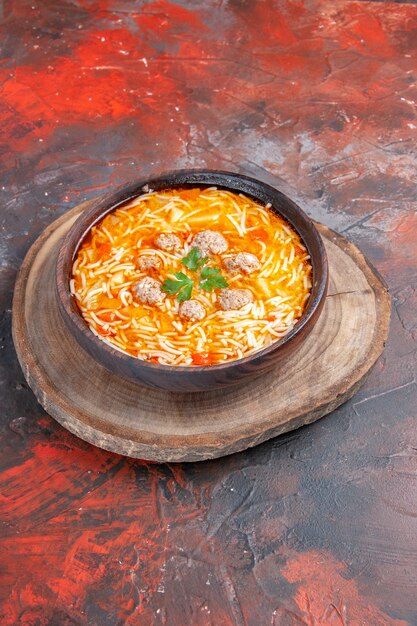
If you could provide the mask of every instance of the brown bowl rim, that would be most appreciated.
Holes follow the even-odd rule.
[[[92,201],[93,205],[81,213],[62,240],[57,259],[55,282],[61,310],[85,337],[94,344],[96,349],[137,368],[147,368],[151,371],[174,372],[189,374],[200,371],[222,371],[260,359],[292,342],[314,316],[326,294],[328,283],[328,264],[326,251],[321,237],[314,223],[298,205],[282,192],[263,181],[234,172],[222,170],[200,169],[181,169],[168,171],[159,175],[124,184]],[[127,354],[111,346],[96,336],[91,330],[83,318],[70,291],[70,279],[73,261],[80,245],[90,229],[107,214],[163,181],[169,182],[158,189],[171,189],[189,186],[217,186],[236,193],[243,193],[262,203],[255,193],[260,188],[267,194],[279,198],[292,208],[310,230],[310,234],[316,241],[318,254],[313,254],[307,242],[289,217],[285,215],[271,203],[271,208],[297,232],[310,254],[313,269],[313,287],[304,313],[291,331],[282,338],[266,347],[246,357],[232,360],[220,364],[201,366],[166,365],[142,360]],[[209,177],[222,179],[237,180],[253,187],[254,194],[231,187],[226,183],[209,181]],[[318,264],[321,270],[321,280],[316,283],[314,277]]]

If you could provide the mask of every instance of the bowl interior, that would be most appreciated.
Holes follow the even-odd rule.
[[[95,344],[95,349],[110,353],[115,358],[134,363],[139,367],[179,372],[183,370],[189,372],[201,369],[219,370],[262,358],[292,340],[311,319],[319,307],[326,293],[328,277],[326,252],[321,238],[313,223],[308,217],[293,201],[276,189],[258,180],[238,174],[221,171],[199,170],[180,170],[149,179],[125,185],[99,198],[79,217],[63,239],[59,253],[57,265],[57,286],[61,309],[64,315],[79,332],[83,333],[88,341]],[[219,365],[201,366],[162,365],[138,359],[114,348],[94,335],[83,318],[70,292],[69,282],[71,277],[72,265],[80,245],[91,228],[110,212],[149,190],[158,191],[165,189],[199,187],[211,186],[246,195],[262,204],[271,204],[271,209],[287,221],[300,236],[309,253],[313,274],[313,286],[303,314],[290,332],[281,339],[247,357],[229,361]]]

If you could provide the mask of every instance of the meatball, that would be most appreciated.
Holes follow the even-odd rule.
[[[192,299],[181,303],[179,309],[179,313],[181,317],[186,318],[190,320],[202,320],[205,316],[206,312],[203,306],[199,301]]]
[[[246,289],[222,289],[219,298],[220,305],[222,309],[226,311],[230,310],[239,309],[245,305],[253,301],[253,296],[250,290]]]
[[[148,276],[146,276],[140,280],[133,286],[133,290],[134,294],[142,303],[151,305],[154,304],[161,303],[167,295],[161,290],[161,283],[157,280]]]
[[[147,255],[139,256],[136,262],[137,266],[140,271],[144,271],[152,269],[156,269],[160,268],[161,264],[161,259],[155,254]]]
[[[209,256],[223,253],[227,250],[228,244],[223,235],[218,232],[210,230],[206,230],[198,233],[193,237],[192,246],[193,246],[198,248],[202,256]]]
[[[181,247],[181,240],[175,235],[171,233],[162,233],[155,238],[155,243],[157,247],[163,250],[170,252],[175,251]]]
[[[242,271],[246,274],[250,274],[255,271],[259,269],[261,264],[258,258],[253,254],[246,252],[240,252],[224,259],[223,263],[228,270],[235,273]]]

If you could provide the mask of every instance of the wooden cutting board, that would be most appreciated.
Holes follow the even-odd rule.
[[[49,226],[33,245],[25,258],[17,279],[13,305],[13,337],[17,355],[27,381],[43,408],[63,426],[82,439],[107,450],[138,458],[160,461],[195,461],[219,457],[251,447],[287,431],[315,421],[347,400],[356,392],[383,349],[387,337],[390,315],[390,297],[382,280],[355,246],[323,225],[317,225],[324,240],[328,256],[330,276],[329,291],[323,312],[315,328],[302,346],[275,369],[258,379],[240,386],[202,393],[179,394],[148,388],[109,373],[77,345],[61,319],[55,297],[54,272],[59,242],[77,217],[89,204],[85,203],[71,210]]]

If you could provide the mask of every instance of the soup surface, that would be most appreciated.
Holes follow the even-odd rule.
[[[83,317],[92,331],[111,346],[140,359],[163,364],[188,366],[218,364],[250,355],[285,336],[294,326],[303,313],[312,286],[312,269],[307,251],[298,234],[269,208],[245,196],[214,188],[189,188],[145,193],[110,213],[92,228],[81,244],[73,265],[70,287]]]

